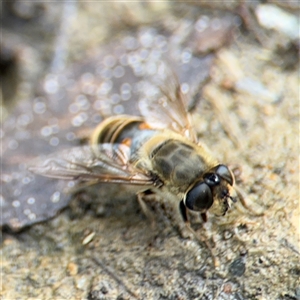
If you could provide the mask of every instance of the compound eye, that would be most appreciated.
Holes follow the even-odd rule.
[[[196,211],[203,211],[208,209],[212,206],[213,202],[213,200],[212,193],[210,188],[206,183],[202,182],[194,186],[187,194],[185,200],[185,204],[188,209]]]
[[[214,186],[218,185],[220,182],[220,178],[217,174],[213,173],[208,173],[204,175],[204,179],[205,183],[211,187]]]
[[[234,181],[234,179],[232,173],[228,168],[227,166],[223,165],[219,165],[217,169],[216,170],[216,174],[217,174],[222,178],[227,181],[230,185],[233,185]]]

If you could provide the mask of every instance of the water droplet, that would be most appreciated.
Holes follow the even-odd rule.
[[[26,215],[27,215],[31,214],[31,210],[30,209],[26,209],[22,212]]]
[[[113,109],[113,113],[116,114],[120,114],[124,113],[124,107],[123,106],[119,104],[120,105],[116,105]]]
[[[60,198],[60,192],[59,191],[55,191],[57,192],[53,193],[50,199],[53,203],[55,203],[59,202]]]
[[[182,63],[189,63],[192,57],[192,54],[191,49],[188,48],[184,50],[181,55],[181,59]]]
[[[103,60],[104,65],[108,68],[110,68],[114,67],[114,66],[116,63],[116,59],[115,57],[111,55],[108,55],[104,57]]]
[[[110,99],[111,99],[111,103],[114,104],[118,104],[119,103],[121,99],[120,95],[115,93],[115,94],[112,95]]]
[[[68,132],[66,135],[66,139],[69,141],[73,141],[76,137],[75,133],[73,132]]]
[[[36,215],[34,213],[30,213],[28,216],[28,217],[31,221],[36,220]]]
[[[92,117],[93,124],[94,123],[99,124],[101,122],[102,118],[99,114],[94,114]]]
[[[149,51],[148,50],[143,48],[144,49],[141,49],[139,53],[139,57],[143,60],[146,60],[149,55]]]
[[[136,77],[140,77],[144,75],[145,71],[143,67],[140,65],[135,65],[133,69],[134,73]]]
[[[112,81],[111,80],[107,80],[103,82],[102,83],[99,88],[98,88],[96,92],[98,96],[99,95],[104,95],[108,94],[111,89],[112,89],[113,85]]]
[[[113,73],[111,69],[110,69],[104,68],[106,69],[101,70],[101,76],[103,79],[107,79],[107,80],[112,78]]]
[[[42,127],[41,131],[41,135],[45,137],[50,136],[52,133],[52,128],[49,126],[45,126],[43,127]]]
[[[113,74],[115,78],[120,78],[124,76],[125,72],[125,70],[123,66],[118,66],[113,70]]]
[[[128,55],[127,54],[123,54],[119,59],[120,64],[124,66],[127,66],[128,64]]]
[[[166,52],[168,49],[168,45],[167,41],[165,37],[161,35],[158,35],[155,39],[155,45],[159,48],[160,48],[161,51]]]
[[[220,19],[218,18],[214,18],[211,23],[211,26],[214,31],[220,30],[222,26],[222,23]]]
[[[128,56],[128,64],[133,67],[134,66],[140,62],[140,60],[137,54],[135,53],[130,53]]]
[[[183,94],[187,94],[188,93],[190,88],[188,83],[182,83],[181,86],[181,91]]]
[[[19,116],[17,120],[17,124],[20,126],[24,127],[28,125],[32,120],[32,117],[30,115],[26,114],[23,114]]]
[[[50,145],[53,146],[57,146],[59,143],[59,138],[55,137],[52,137],[49,142]]]
[[[27,203],[31,205],[35,203],[35,198],[31,197],[27,199]]]
[[[23,185],[24,184],[27,184],[31,182],[31,179],[28,177],[24,177],[22,180]]]
[[[75,186],[75,182],[73,181],[69,181],[67,185],[70,189],[71,188]]]
[[[44,84],[44,89],[46,93],[50,94],[54,94],[58,92],[59,86],[58,82],[56,78],[52,76],[48,76],[45,81]]]
[[[82,112],[82,113],[79,114],[72,119],[72,125],[76,127],[80,127],[88,118],[88,117],[87,113]]]
[[[124,44],[127,50],[133,50],[137,48],[138,47],[138,43],[136,39],[137,38],[135,38],[131,36],[128,36],[124,38]]]
[[[97,86],[93,84],[85,84],[81,89],[82,92],[87,95],[94,95],[97,88]],[[87,107],[86,109],[88,109]]]
[[[86,96],[84,95],[78,95],[75,100],[76,102],[79,106],[81,110],[87,110],[90,106],[90,104]]]
[[[16,197],[20,196],[21,194],[21,189],[20,188],[16,188],[13,192],[13,196]]]
[[[71,114],[75,114],[78,113],[80,109],[78,104],[76,103],[72,103],[71,105],[70,103],[68,110]]]
[[[18,208],[16,207],[20,207],[20,202],[18,200],[14,200],[12,203],[12,206]]]
[[[46,107],[45,103],[41,102],[38,102],[34,103],[33,107],[33,111],[37,114],[42,114],[46,111]]]
[[[130,93],[132,89],[131,85],[128,83],[123,83],[121,86],[121,93]]]
[[[143,47],[148,48],[152,46],[153,42],[153,33],[152,33],[148,31],[144,33],[140,36],[139,40]]]
[[[208,27],[209,23],[209,17],[205,16],[202,16],[196,23],[195,27],[198,32],[202,32]]]
[[[121,97],[123,101],[126,101],[130,99],[131,97],[131,93],[125,93],[127,94],[122,94]]]

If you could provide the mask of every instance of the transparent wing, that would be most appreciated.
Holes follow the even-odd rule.
[[[192,127],[189,113],[188,113],[186,108],[187,102],[186,96],[182,91],[179,81],[175,74],[168,74],[168,71],[163,82],[155,85],[150,83],[145,84],[143,88],[144,98],[140,100],[139,106],[141,114],[142,114],[146,121],[151,127],[161,129],[168,128],[185,136],[196,143],[196,135]],[[160,89],[156,87],[160,85]]]
[[[99,145],[76,147],[64,150],[45,157],[46,158],[39,158],[33,162],[29,168],[30,171],[48,177],[60,179],[72,180],[89,181],[92,183],[102,182],[119,183],[123,183],[135,185],[151,185],[154,183],[151,177],[142,171],[136,168],[129,162],[130,154],[130,148],[123,144],[112,144],[107,143]]]

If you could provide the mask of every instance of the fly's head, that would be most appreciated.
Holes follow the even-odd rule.
[[[234,177],[232,173],[227,166],[220,164],[210,170],[204,174],[200,181],[198,181],[192,185],[186,194],[183,200],[185,207],[193,211],[204,213],[208,211],[218,216],[224,216],[230,207],[231,201],[235,202],[233,186],[234,182]]]

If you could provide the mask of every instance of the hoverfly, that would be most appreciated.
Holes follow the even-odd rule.
[[[190,116],[185,107],[186,97],[181,90],[180,83],[176,80],[166,89],[161,88],[160,96],[154,101],[142,101],[140,107],[142,117],[126,115],[113,116],[106,119],[96,127],[90,139],[90,144],[61,151],[48,156],[44,159],[36,161],[29,169],[33,172],[45,176],[59,179],[76,180],[90,184],[105,183],[114,183],[135,186],[138,199],[142,200],[150,194],[172,201],[178,205],[183,219],[187,221],[187,211],[191,210],[200,213],[205,222],[207,210],[215,214],[221,216],[225,215],[230,206],[230,200],[235,201],[233,194],[234,176],[227,166],[212,158],[205,146],[197,140],[196,135],[191,124]]]

